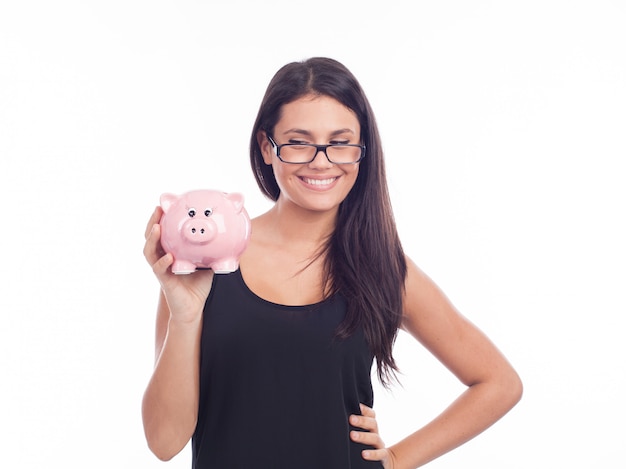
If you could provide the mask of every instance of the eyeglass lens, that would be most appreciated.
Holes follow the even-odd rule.
[[[284,145],[280,147],[280,157],[285,161],[295,163],[301,162],[303,163],[312,161],[320,150],[324,152],[332,163],[355,163],[360,159],[362,150],[360,146],[356,145],[330,145],[325,148],[319,148],[314,145]]]

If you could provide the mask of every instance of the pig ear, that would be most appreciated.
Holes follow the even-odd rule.
[[[161,209],[162,207],[164,213],[167,213],[170,208],[179,198],[177,195],[169,193],[165,193],[160,196],[160,201]]]
[[[235,207],[237,213],[241,212],[243,208],[244,204],[244,196],[240,193],[231,193],[229,194],[225,194],[225,197],[233,203]]]

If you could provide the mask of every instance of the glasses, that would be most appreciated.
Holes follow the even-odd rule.
[[[332,144],[322,145],[298,143],[290,143],[278,145],[269,135],[268,139],[272,145],[276,155],[282,162],[292,164],[304,164],[312,162],[320,151],[324,153],[329,162],[335,164],[355,164],[362,160],[365,156],[366,145],[354,144]]]

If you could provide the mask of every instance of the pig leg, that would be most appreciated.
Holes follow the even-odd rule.
[[[175,260],[172,266],[172,272],[175,274],[190,274],[196,270],[196,265],[188,261],[180,260]]]
[[[223,273],[229,273],[233,272],[237,270],[239,266],[238,259],[221,259],[211,264],[211,268],[214,272],[218,274]]]

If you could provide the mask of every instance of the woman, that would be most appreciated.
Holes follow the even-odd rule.
[[[251,137],[251,163],[261,191],[275,202],[272,209],[252,221],[252,237],[235,273],[224,275],[202,270],[184,277],[171,274],[172,255],[164,255],[160,245],[159,207],[150,219],[144,253],[161,285],[156,334],[156,365],[143,400],[144,427],[150,448],[161,460],[171,459],[192,439],[193,465],[197,468],[292,468],[333,469],[380,467],[397,469],[418,467],[471,439],[505,414],[521,397],[522,382],[503,356],[483,334],[459,314],[433,282],[404,254],[395,229],[385,178],[382,150],[373,113],[357,80],[342,64],[330,59],[318,58],[286,65],[273,77],[262,103]],[[399,328],[414,336],[469,388],[434,420],[394,445],[386,448],[378,432],[374,411],[370,371],[375,359],[379,380],[389,386],[397,369],[391,351]]]

